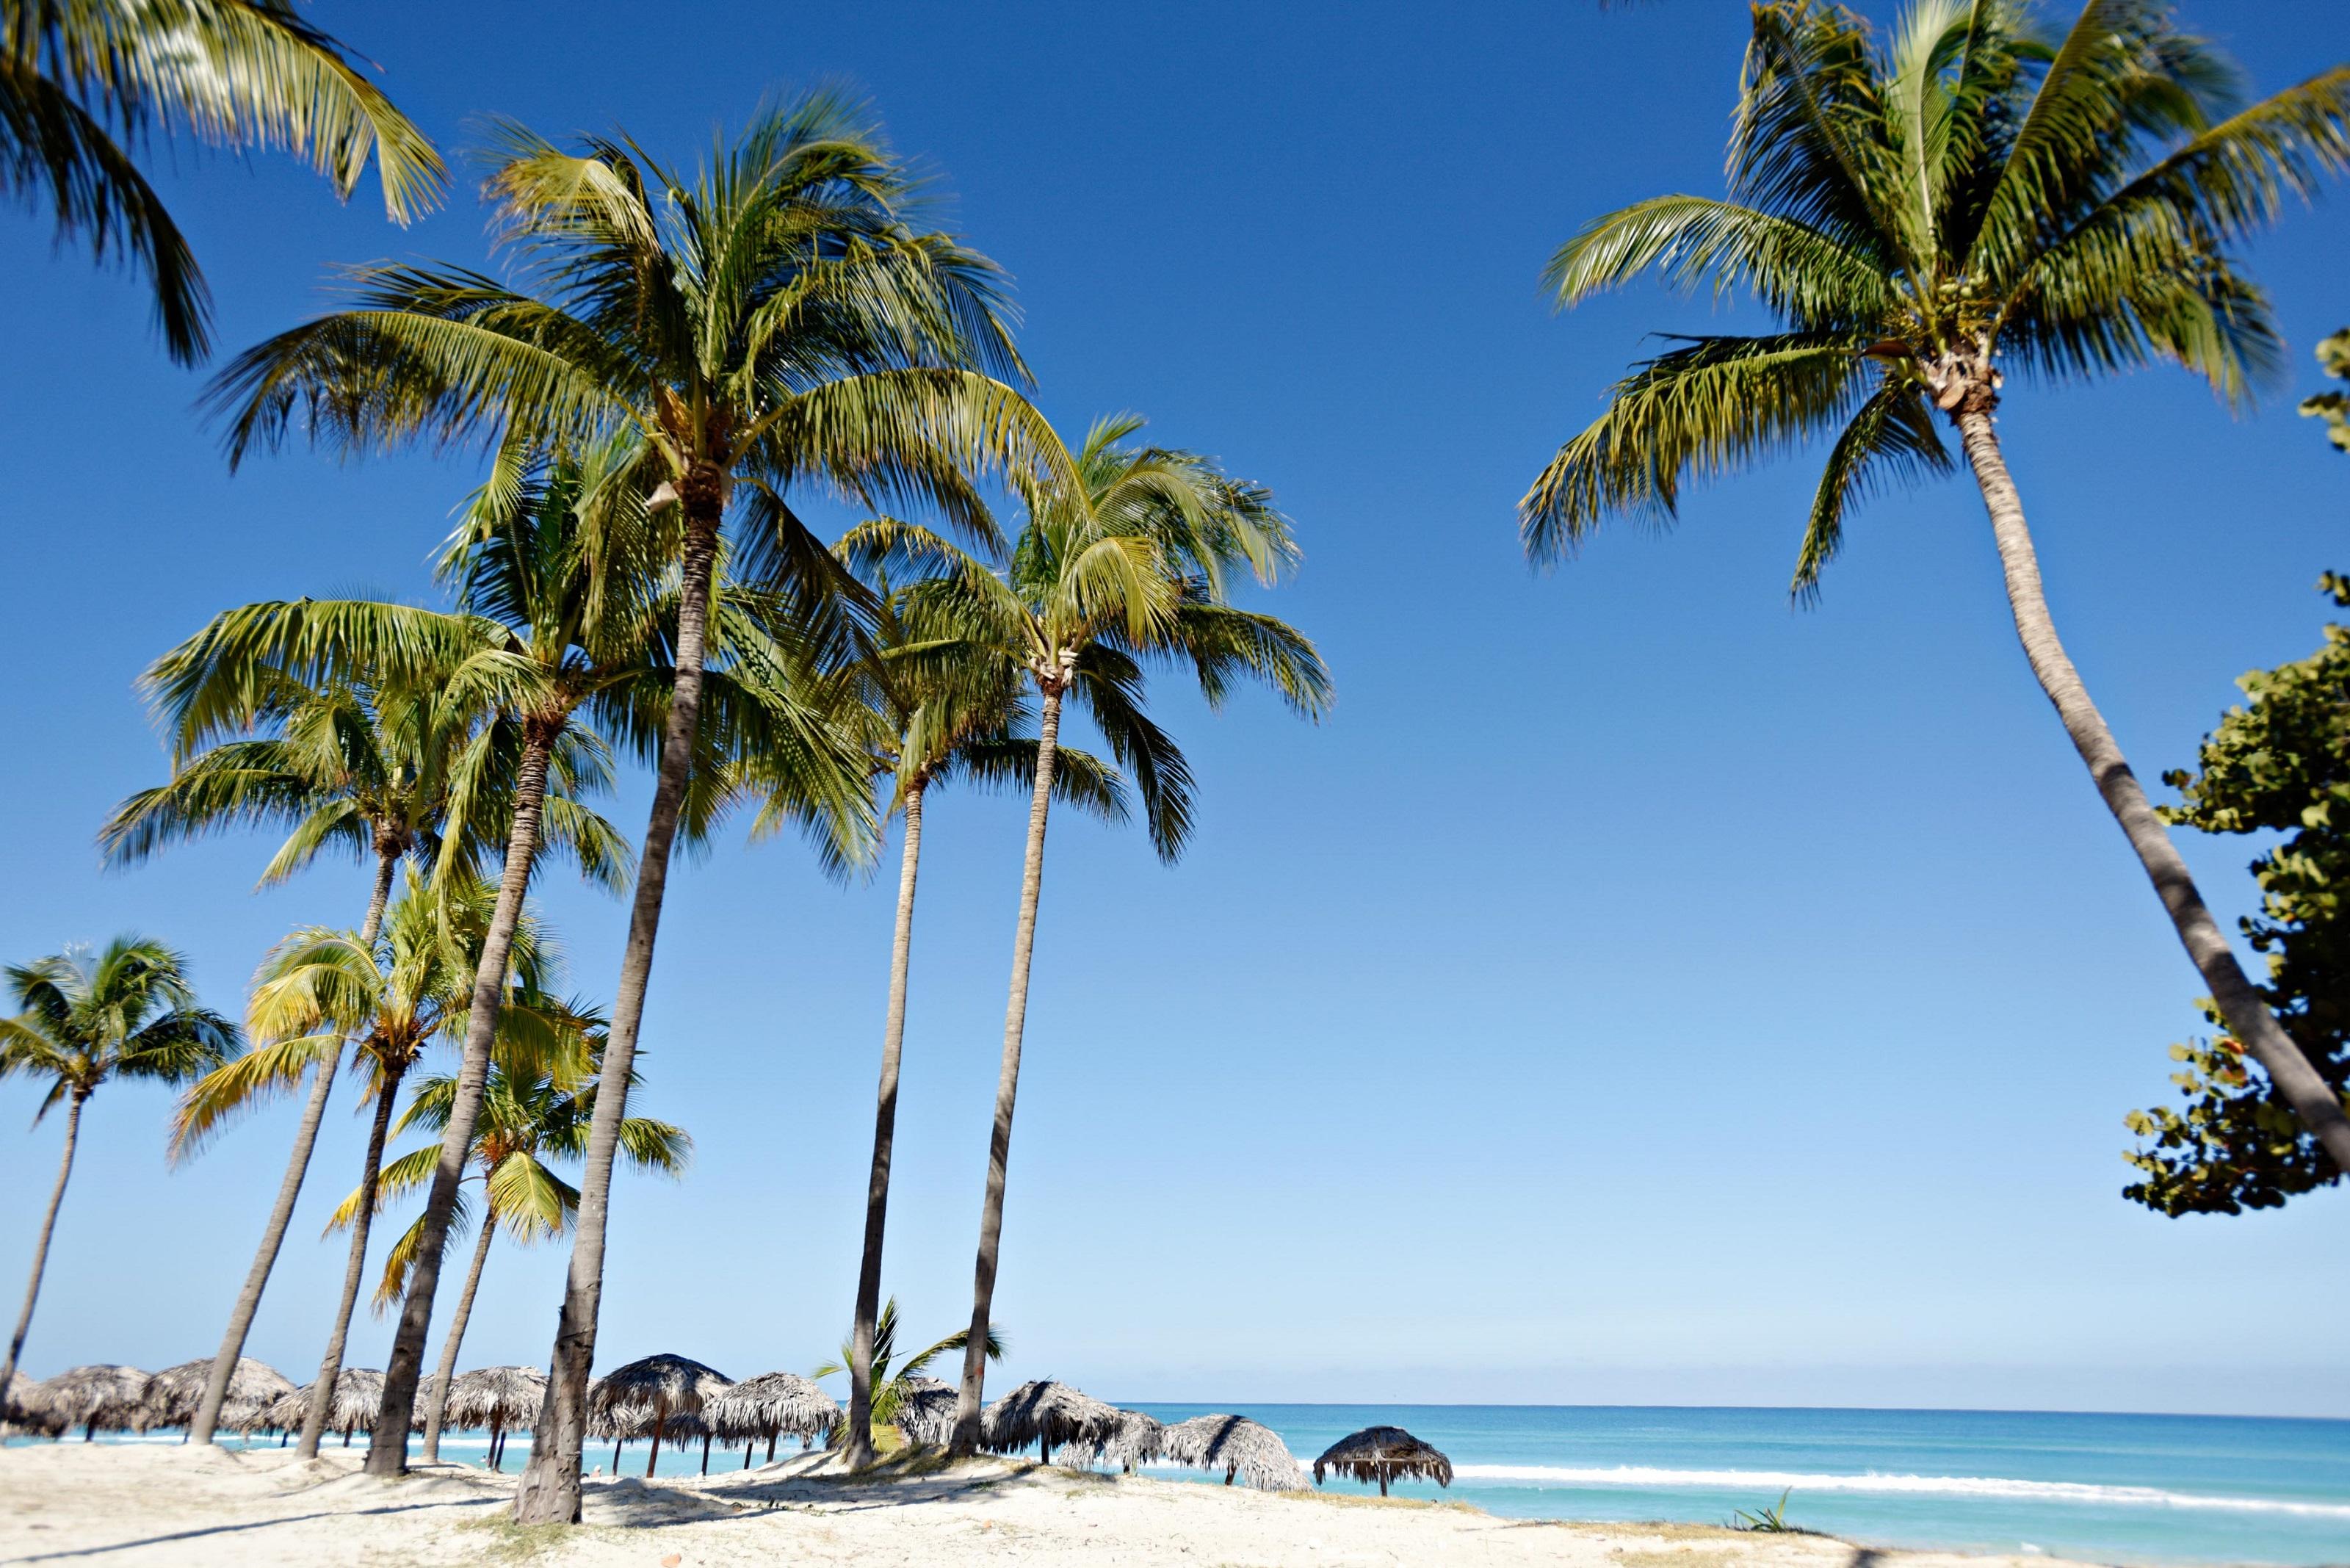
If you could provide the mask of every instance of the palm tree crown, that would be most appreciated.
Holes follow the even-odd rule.
[[[2196,371],[2230,400],[2242,400],[2277,363],[2277,337],[2263,293],[2239,270],[2230,247],[2350,161],[2350,67],[2339,67],[2246,108],[2230,63],[2174,25],[2161,0],[2093,0],[2064,36],[2043,36],[2018,0],[1915,0],[1889,40],[1844,7],[1804,0],[1757,5],[1729,155],[1727,197],[1659,196],[1595,220],[1555,254],[1546,275],[1565,306],[1652,269],[1679,286],[1752,294],[1784,323],[1774,334],[1697,337],[1640,366],[1610,391],[1607,411],[1561,450],[1521,504],[1524,542],[1537,560],[1565,556],[1609,512],[1674,513],[1681,483],[1832,433],[1794,576],[1794,591],[1808,595],[1838,547],[1848,506],[1875,485],[1952,468],[1931,414],[1994,399],[2004,364],[2055,383],[2167,360]]]
[[[36,1119],[64,1100],[84,1100],[110,1078],[139,1078],[177,1085],[234,1056],[241,1042],[235,1024],[197,1002],[182,956],[152,940],[126,934],[95,954],[74,949],[5,970],[6,982],[21,1011],[16,1018],[0,1021],[0,1076],[23,1075],[48,1080]]]
[[[402,224],[439,202],[444,169],[430,142],[347,57],[336,40],[302,19],[290,0],[9,0],[0,10],[0,192],[48,200],[59,236],[84,237],[99,259],[119,249],[151,279],[159,323],[172,358],[185,364],[203,358],[208,345],[209,294],[182,234],[127,149],[157,130],[225,149],[284,149],[307,159],[348,198],[373,157],[379,167],[388,215]]]
[[[36,1237],[25,1300],[0,1368],[0,1391],[11,1386],[33,1317],[61,1203],[72,1170],[84,1105],[111,1077],[130,1077],[179,1084],[232,1057],[241,1044],[235,1026],[196,1002],[182,956],[151,939],[125,934],[94,957],[77,949],[5,970],[6,982],[23,1012],[14,1019],[0,1019],[0,1079],[21,1075],[48,1080],[35,1122],[62,1101],[67,1108],[58,1170]]]

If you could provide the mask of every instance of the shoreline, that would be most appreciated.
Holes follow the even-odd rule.
[[[990,1459],[956,1463],[925,1453],[847,1479],[824,1451],[705,1478],[597,1478],[587,1483],[585,1524],[575,1529],[515,1527],[504,1515],[516,1478],[445,1463],[387,1483],[359,1474],[359,1453],[332,1450],[304,1465],[284,1450],[66,1443],[15,1447],[0,1456],[0,1563],[184,1563],[188,1568],[358,1563],[386,1568],[494,1562],[602,1568],[677,1560],[678,1568],[733,1563],[1126,1563],[1135,1568],[1440,1563],[1486,1568],[2090,1568],[2061,1558],[1871,1549],[1825,1535],[1742,1532],[1716,1526],[1505,1519],[1457,1501],[1268,1493]]]

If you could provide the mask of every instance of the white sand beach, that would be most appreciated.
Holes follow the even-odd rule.
[[[1123,1564],[1194,1568],[1443,1564],[1471,1568],[1568,1563],[1579,1568],[2067,1568],[2055,1560],[1876,1552],[1821,1536],[1754,1534],[1682,1525],[1555,1524],[1498,1519],[1461,1506],[1258,1492],[1145,1478],[1117,1478],[993,1459],[847,1482],[831,1476],[823,1453],[702,1480],[598,1480],[589,1484],[585,1527],[524,1531],[505,1521],[514,1479],[444,1465],[390,1484],[361,1476],[355,1452],[300,1464],[283,1451],[65,1443],[0,1449],[0,1563],[230,1565],[328,1564],[378,1568],[481,1563],[692,1568],[706,1564]]]

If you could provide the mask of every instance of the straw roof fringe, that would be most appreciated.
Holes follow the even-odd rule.
[[[1306,1475],[1281,1438],[1267,1428],[1246,1417],[1229,1414],[1213,1414],[1192,1417],[1165,1429],[1164,1457],[1176,1463],[1197,1470],[1223,1470],[1227,1485],[1237,1479],[1254,1488],[1271,1490],[1302,1490],[1307,1488]]]
[[[1320,1485],[1326,1469],[1359,1480],[1378,1482],[1383,1495],[1389,1481],[1427,1479],[1448,1488],[1453,1473],[1451,1460],[1440,1451],[1399,1428],[1382,1426],[1362,1429],[1339,1439],[1315,1459],[1313,1468],[1315,1482]]]
[[[956,1387],[941,1380],[920,1376],[906,1378],[907,1390],[899,1405],[895,1423],[903,1438],[910,1442],[941,1448],[951,1441],[959,1396]]]
[[[5,1391],[0,1391],[0,1438],[22,1435],[57,1436],[63,1428],[42,1403],[40,1383],[21,1372],[14,1372]]]
[[[1163,1458],[1166,1428],[1159,1420],[1142,1412],[1118,1409],[1117,1428],[1102,1438],[1072,1442],[1060,1452],[1061,1463],[1072,1466],[1115,1465],[1126,1471]]]
[[[33,1397],[35,1407],[62,1429],[85,1428],[91,1430],[143,1430],[145,1423],[144,1404],[151,1376],[137,1368],[122,1365],[94,1364],[72,1368],[42,1382]]]
[[[1091,1447],[1107,1442],[1118,1431],[1123,1412],[1066,1385],[1048,1380],[1035,1380],[1023,1385],[987,1407],[983,1417],[983,1445],[994,1452],[1015,1452],[1034,1443],[1045,1451],[1066,1444]]]
[[[540,1410],[547,1381],[546,1374],[533,1366],[506,1366],[479,1368],[458,1375],[452,1382],[443,1423],[453,1428],[503,1431],[533,1426]]]
[[[704,1402],[702,1416],[720,1442],[729,1444],[785,1435],[809,1437],[828,1433],[842,1416],[838,1405],[815,1383],[794,1373],[779,1371],[737,1382]]]
[[[652,1428],[653,1407],[650,1403],[633,1403],[598,1398],[601,1380],[590,1383],[588,1397],[587,1437],[598,1440],[631,1439],[650,1436]]]
[[[145,1425],[150,1428],[188,1427],[197,1414],[214,1365],[213,1357],[179,1364],[155,1375],[149,1384],[144,1401]],[[259,1413],[272,1401],[296,1389],[293,1381],[253,1357],[240,1357],[234,1366],[217,1420],[222,1428],[246,1428],[258,1424]]]

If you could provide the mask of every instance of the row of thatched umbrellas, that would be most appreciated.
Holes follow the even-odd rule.
[[[1306,1475],[1278,1435],[1243,1416],[1212,1413],[1167,1426],[1147,1414],[1108,1405],[1065,1384],[1041,1379],[1024,1384],[984,1408],[982,1441],[992,1452],[1016,1453],[1035,1445],[1045,1464],[1058,1449],[1066,1464],[1122,1468],[1164,1461],[1269,1490],[1304,1490]],[[838,1405],[811,1380],[785,1371],[736,1382],[687,1356],[659,1355],[627,1364],[589,1386],[588,1436],[613,1441],[613,1473],[628,1440],[650,1438],[646,1475],[653,1475],[662,1444],[701,1439],[706,1475],[712,1444],[742,1448],[746,1469],[761,1439],[772,1462],[779,1438],[796,1435],[806,1448],[832,1434],[842,1417]],[[80,1366],[37,1384],[19,1374],[0,1402],[0,1430],[46,1435],[184,1428],[196,1411],[212,1363],[185,1363],[151,1376],[127,1366]],[[546,1381],[544,1372],[525,1366],[493,1366],[459,1375],[450,1386],[446,1427],[488,1431],[492,1469],[501,1468],[506,1435],[536,1420]],[[1313,1462],[1315,1485],[1329,1472],[1377,1484],[1383,1497],[1397,1480],[1429,1480],[1449,1487],[1453,1470],[1446,1456],[1399,1427],[1373,1427],[1344,1437]],[[288,1433],[301,1425],[311,1394],[258,1361],[244,1358],[237,1366],[220,1419],[224,1428]],[[957,1391],[944,1381],[917,1377],[901,1403],[896,1425],[908,1442],[943,1447],[952,1433]],[[326,1426],[344,1435],[371,1431],[381,1396],[382,1373],[348,1367],[338,1375]],[[415,1420],[421,1431],[432,1390],[430,1378]]]

